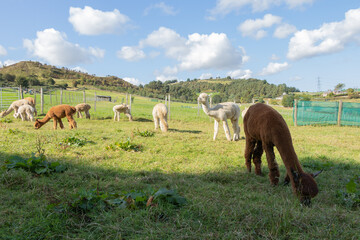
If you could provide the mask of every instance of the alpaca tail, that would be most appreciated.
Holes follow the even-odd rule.
[[[13,110],[12,106],[11,105],[8,109],[0,113],[0,117],[4,117],[12,112]]]
[[[168,128],[168,124],[166,118],[167,118],[166,114],[165,116],[161,115],[160,118],[160,127],[163,132],[167,132]]]

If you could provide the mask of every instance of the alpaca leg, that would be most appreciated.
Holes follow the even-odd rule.
[[[26,118],[25,113],[21,113],[19,114],[20,116],[22,121],[26,120]]]
[[[29,116],[30,121],[33,122],[34,121],[34,117],[32,112]]]
[[[153,116],[155,126],[155,130],[157,130],[159,126],[159,119],[155,116]]]
[[[78,113],[80,118],[83,118],[82,113],[79,111]]]
[[[75,121],[71,115],[67,116],[66,115],[67,121],[68,119],[70,129],[76,128],[77,126],[76,122]]]
[[[129,121],[132,121],[132,117],[131,114],[126,113],[125,115],[129,118]]]
[[[255,174],[260,175],[262,175],[261,170],[261,157],[263,153],[262,141],[257,141],[254,151],[253,156],[253,162],[255,166]]]
[[[224,120],[223,122],[223,126],[227,140],[230,141],[231,141],[230,131],[228,125],[227,120]]]
[[[114,111],[114,121],[116,121],[116,111]]]
[[[64,126],[61,119],[59,117],[58,119],[59,125],[61,129],[64,129]]]
[[[55,131],[57,128],[57,122],[58,120],[55,116],[53,119],[53,127]]]
[[[117,112],[117,121],[120,121],[120,112]]]
[[[247,137],[246,139],[245,152],[244,156],[245,158],[245,163],[247,167],[248,172],[251,172],[251,160],[253,156],[255,145],[256,142],[253,140]]]
[[[214,123],[214,133],[213,140],[215,141],[216,138],[218,133],[219,125],[219,123],[215,118]]]
[[[88,109],[86,112],[85,110],[86,118],[89,119],[90,119],[90,114]]]
[[[280,177],[278,165],[275,160],[275,156],[274,152],[273,145],[267,145],[265,146],[264,146],[266,154],[268,164],[269,172],[269,176],[271,184],[276,185],[278,184],[279,180],[279,175]]]
[[[240,138],[240,128],[238,124],[238,119],[234,119],[233,121],[232,119],[232,125],[234,133],[233,140],[234,141],[238,141]]]

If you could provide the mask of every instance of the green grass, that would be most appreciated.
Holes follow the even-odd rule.
[[[306,126],[293,127],[290,109],[277,108],[288,122],[297,154],[305,170],[313,173],[320,168],[326,169],[317,179],[320,191],[318,196],[312,200],[312,208],[302,207],[289,186],[272,187],[269,182],[265,156],[263,156],[263,177],[247,172],[244,159],[245,138],[237,142],[227,142],[221,128],[216,141],[212,141],[213,121],[201,111],[198,117],[196,105],[172,102],[168,133],[156,131],[153,137],[144,137],[134,134],[139,131],[154,131],[151,112],[156,103],[136,95],[132,110],[134,121],[130,122],[122,114],[119,122],[113,122],[112,106],[118,103],[98,102],[96,113],[93,107],[90,111],[92,119],[76,119],[79,129],[70,131],[65,119],[65,130],[52,130],[52,122],[35,131],[32,123],[14,119],[9,115],[13,122],[0,122],[0,166],[9,158],[19,156],[25,159],[43,150],[48,162],[58,162],[68,168],[65,172],[42,176],[37,176],[22,169],[0,170],[0,239],[360,239],[360,219],[359,208],[349,208],[338,196],[338,192],[344,190],[349,180],[360,173],[360,155],[359,142],[360,128],[327,126],[323,127]],[[85,214],[73,212],[60,213],[48,206],[55,204],[70,202],[79,191],[97,189],[103,193],[142,192],[148,195],[161,188],[174,189],[181,196],[186,198],[187,204],[181,207],[165,204],[139,209],[93,209]],[[107,150],[107,146],[116,142],[126,142],[129,137],[132,144],[141,145],[141,151]],[[74,139],[86,139],[86,144],[79,146],[59,145],[65,139]],[[284,165],[276,151],[282,179],[285,175]],[[96,91],[100,95],[112,95],[121,100],[123,94]],[[240,121],[241,137],[244,137],[242,121]],[[51,106],[46,105],[45,112]]]

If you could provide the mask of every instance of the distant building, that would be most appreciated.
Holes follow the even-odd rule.
[[[108,96],[96,95],[96,101],[107,101],[111,102],[111,96]]]

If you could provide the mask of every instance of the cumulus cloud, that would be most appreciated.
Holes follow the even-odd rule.
[[[122,59],[129,61],[136,61],[142,59],[146,57],[145,53],[139,48],[138,47],[124,46],[122,49],[117,52],[117,56]]]
[[[61,33],[53,28],[43,30],[37,32],[37,37],[35,40],[25,39],[23,41],[23,45],[29,52],[29,53],[46,61],[51,64],[56,65],[62,65],[69,66],[81,63],[86,63],[91,62],[96,59],[104,57],[105,51],[98,48],[92,48],[86,49],[81,47],[77,44],[70,43],[65,39],[67,38],[65,33]]]
[[[110,12],[105,12],[86,6],[85,5],[84,9],[72,7],[70,7],[69,13],[70,15],[68,20],[73,26],[75,30],[81,34],[86,35],[96,35],[105,34],[118,33],[122,31],[126,28],[128,23],[130,19],[125,15],[121,14],[119,10],[115,9]]]
[[[144,10],[144,15],[148,15],[152,10],[157,9],[161,10],[164,14],[168,15],[172,15],[173,16],[177,14],[177,13],[172,6],[167,5],[163,2],[159,2],[161,3],[154,4]]]
[[[169,58],[174,59],[178,62],[175,66],[171,67],[172,70],[170,75],[174,75],[179,71],[187,71],[207,69],[229,69],[240,66],[248,57],[246,56],[243,48],[235,48],[231,43],[226,34],[222,33],[201,34],[195,33],[190,35],[186,38],[181,36],[173,30],[165,27],[160,27],[159,29],[148,35],[146,39],[140,41],[138,48],[141,49],[148,47],[158,48],[164,50],[165,56]]]
[[[7,51],[1,44],[0,46],[0,56],[4,56],[7,55]]]
[[[212,75],[211,73],[202,73],[204,74],[200,74],[202,75],[198,78],[202,80],[203,79],[209,79],[213,76]]]
[[[337,52],[343,50],[346,44],[353,42],[359,42],[360,36],[360,8],[350,10],[345,13],[345,19],[339,22],[324,23],[320,28],[313,30],[305,30],[297,31],[290,40],[288,50],[287,57],[292,60],[296,60],[309,57]]]
[[[252,71],[248,69],[244,70],[238,69],[239,70],[230,71],[226,74],[229,76],[233,79],[247,79],[252,77]]]
[[[140,86],[138,85],[143,84],[136,78],[128,77],[124,77],[123,80],[124,80],[134,85]]]
[[[88,73],[89,72],[85,69],[79,66],[75,66],[77,67],[71,68],[72,70],[84,73]]]
[[[242,33],[243,36],[248,36],[252,37],[256,39],[260,39],[266,36],[267,32],[263,28],[268,28],[276,24],[280,24],[282,20],[282,18],[271,14],[267,14],[262,18],[264,19],[254,19],[256,20],[249,19],[245,21],[241,24],[238,26],[238,30]]]
[[[238,11],[247,6],[251,7],[253,12],[261,12],[270,8],[273,6],[287,5],[289,9],[290,8],[294,8],[301,7],[306,4],[311,4],[316,0],[259,0],[253,1],[255,0],[217,0],[217,4],[213,9],[209,10],[210,14],[209,19],[215,19],[217,15],[223,16],[228,14],[233,11]]]
[[[298,30],[296,28],[294,25],[289,25],[291,24],[284,23],[277,27],[273,35],[274,35],[274,37],[282,39],[287,37]]]
[[[286,70],[289,66],[289,64],[287,62],[281,63],[270,62],[267,67],[263,68],[259,75],[270,75],[275,74],[282,71]]]

